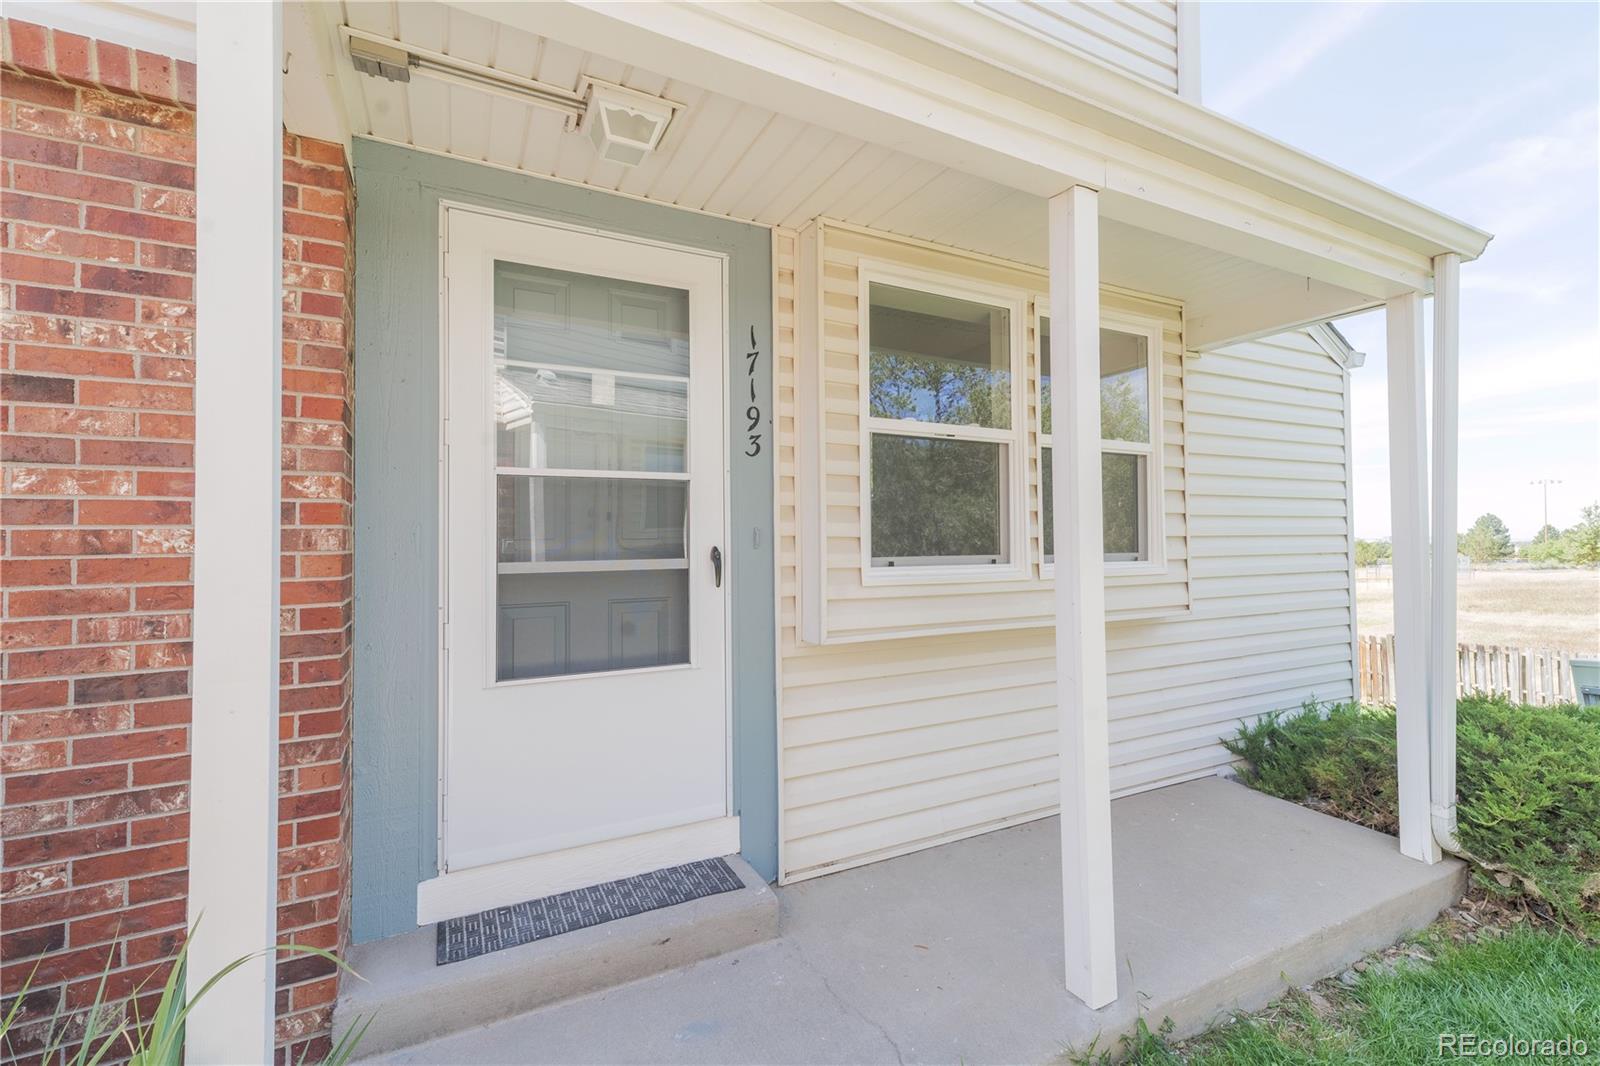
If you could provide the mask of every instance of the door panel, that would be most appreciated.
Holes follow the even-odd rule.
[[[717,256],[451,208],[447,213],[446,633],[442,846],[445,873],[721,818],[729,811],[725,590],[708,562],[712,548],[724,545],[726,479],[724,262]]]

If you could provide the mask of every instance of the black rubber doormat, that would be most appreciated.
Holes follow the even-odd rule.
[[[436,923],[436,966],[452,963],[660,908],[739,889],[743,882],[721,857],[671,867]]]

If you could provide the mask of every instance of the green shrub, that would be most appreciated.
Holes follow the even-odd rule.
[[[1530,894],[1544,899],[1560,919],[1590,939],[1600,939],[1600,708],[1527,706],[1472,696],[1458,702],[1458,756],[1457,779],[1459,838],[1465,855],[1479,866],[1479,880],[1492,892],[1502,895]],[[1241,777],[1253,787],[1392,834],[1397,828],[1395,714],[1393,708],[1309,705],[1298,712],[1272,715],[1242,726],[1228,749],[1245,761]]]

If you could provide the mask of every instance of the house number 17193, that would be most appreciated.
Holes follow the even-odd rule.
[[[754,327],[750,328],[750,345],[746,355],[750,405],[746,409],[748,444],[745,455],[749,457],[759,456],[762,449],[762,435],[758,430],[762,420],[762,411],[758,403],[756,371],[761,353],[757,343]]]

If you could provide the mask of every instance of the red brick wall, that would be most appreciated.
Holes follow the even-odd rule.
[[[278,924],[280,942],[313,945],[340,953],[348,942],[350,835],[353,556],[352,309],[347,290],[352,270],[353,199],[342,146],[287,135],[284,165],[284,316],[280,758],[280,870]],[[294,1045],[294,1061],[300,1061],[309,1043],[313,1062],[324,1053],[337,980],[332,963],[309,955],[279,961],[278,1037],[281,1045]]]
[[[62,1016],[87,1005],[108,962],[113,997],[157,985],[186,928],[189,682],[193,468],[194,73],[193,66],[14,21],[5,22],[0,93],[0,314],[0,461],[0,574],[5,589],[0,624],[0,995],[11,996],[34,974],[25,1017],[35,1024],[12,1042],[19,1054]],[[285,138],[285,241],[280,940],[344,947],[348,908],[351,517],[349,254],[350,189],[340,146]],[[304,1050],[324,1041],[334,986],[331,964],[300,957],[279,965],[279,1041]]]
[[[0,866],[0,992],[14,994],[36,965],[26,1017],[41,1020],[88,1005],[105,966],[114,968],[108,991],[119,996],[160,973],[186,926],[192,434],[195,115],[175,82],[176,65],[12,23],[0,86],[0,211],[4,233],[0,264],[4,309],[0,428],[4,670]],[[136,80],[156,99],[29,76],[19,71],[47,71],[55,60],[91,81],[88,58],[129,89]],[[19,1053],[44,1034],[37,1025],[14,1043]]]

